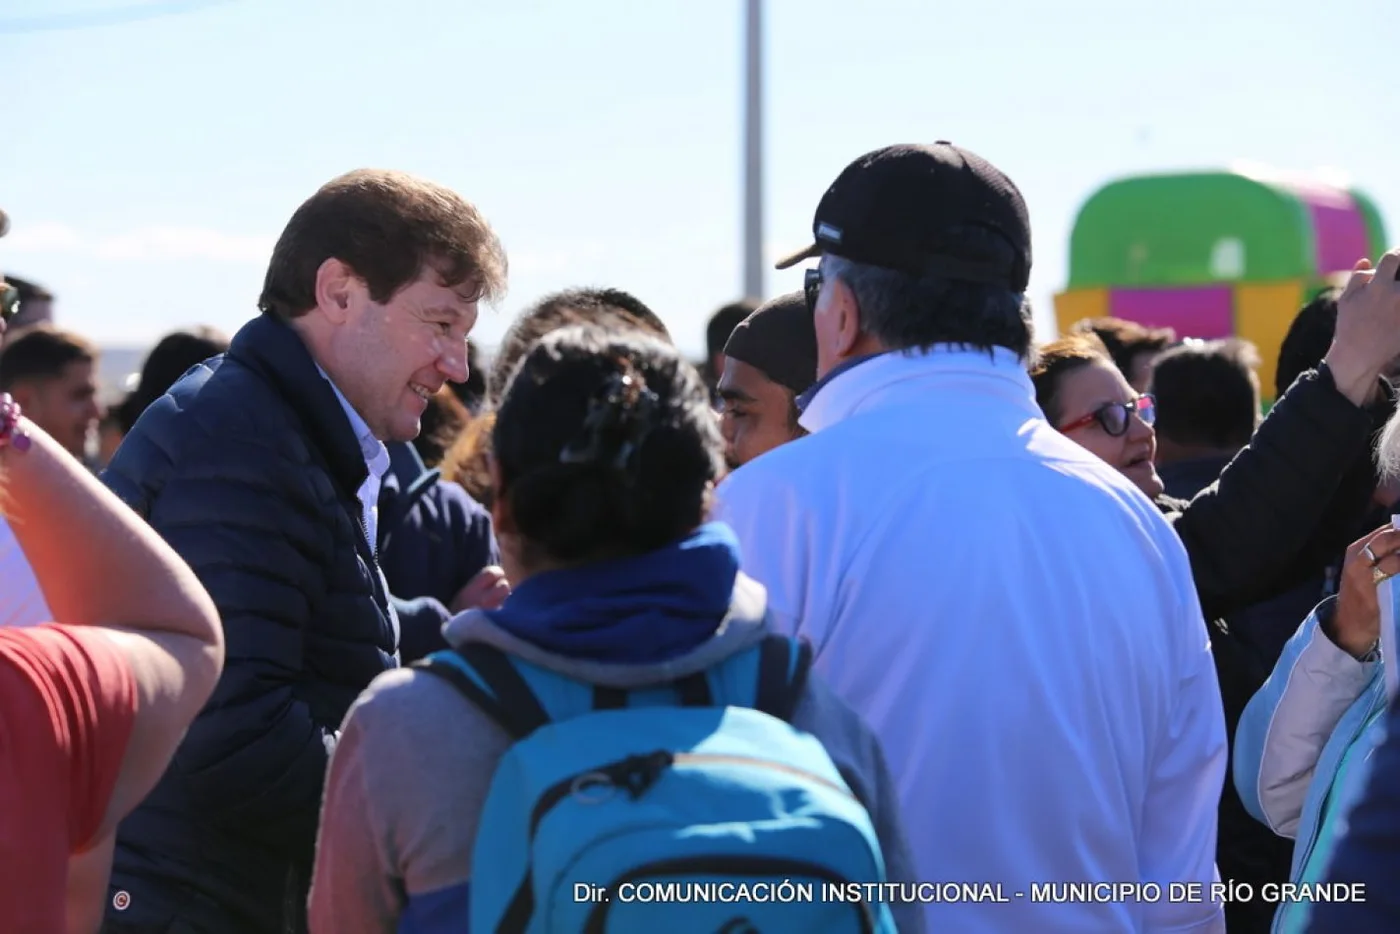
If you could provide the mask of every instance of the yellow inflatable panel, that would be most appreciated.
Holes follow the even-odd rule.
[[[1250,341],[1258,348],[1261,362],[1258,372],[1262,397],[1268,401],[1274,398],[1274,385],[1279,348],[1293,320],[1304,303],[1305,289],[1303,280],[1287,280],[1279,282],[1243,284],[1236,287],[1235,300],[1235,335]]]
[[[1109,315],[1109,290],[1104,288],[1093,288],[1064,291],[1054,296],[1054,306],[1056,322],[1059,335],[1064,335],[1075,322],[1087,318],[1105,317]],[[1038,342],[1046,342],[1050,336],[1038,337]]]

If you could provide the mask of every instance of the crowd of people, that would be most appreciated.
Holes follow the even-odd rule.
[[[97,347],[58,324],[52,295],[26,282],[0,285],[0,631],[0,929],[25,934],[351,934],[560,931],[1336,932],[1400,930],[1400,717],[1385,676],[1400,509],[1400,251],[1358,259],[1345,285],[1317,292],[1290,323],[1266,406],[1255,347],[1098,318],[1037,341],[1026,294],[1032,259],[1029,211],[1014,182],[976,153],[942,142],[888,147],[857,157],[817,200],[810,245],[778,266],[806,265],[800,288],[716,311],[698,364],[684,359],[661,315],[622,288],[577,288],[545,296],[518,316],[489,361],[470,342],[480,305],[505,293],[508,255],[485,217],[457,192],[402,172],[361,170],[331,180],[297,208],[274,247],[254,317],[230,337],[208,327],[173,333],[156,344],[124,399],[99,405]]]

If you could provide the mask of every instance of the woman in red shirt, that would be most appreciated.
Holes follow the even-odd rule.
[[[61,447],[22,416],[12,398],[0,394],[0,506],[32,568],[56,622],[26,629],[0,629],[0,906],[0,926],[13,934],[95,931],[101,920],[114,827],[158,781],[190,722],[214,690],[223,662],[223,639],[215,607],[189,568],[148,526]]]

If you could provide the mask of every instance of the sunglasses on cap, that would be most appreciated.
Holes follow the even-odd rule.
[[[1090,414],[1058,428],[1060,432],[1065,433],[1092,424],[1096,420],[1108,435],[1116,437],[1125,434],[1129,427],[1132,415],[1136,414],[1146,424],[1150,426],[1155,423],[1155,398],[1150,394],[1143,394],[1130,403],[1112,403],[1102,406]]]
[[[20,308],[20,293],[18,287],[0,280],[0,322],[9,322],[18,312]]]

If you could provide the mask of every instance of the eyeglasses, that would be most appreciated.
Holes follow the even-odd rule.
[[[20,293],[18,287],[0,280],[0,322],[7,322],[17,314],[20,308]]]
[[[814,314],[817,301],[821,291],[823,282],[823,276],[820,268],[809,268],[805,271],[804,284],[804,295],[808,312]]]
[[[1091,424],[1097,421],[1108,435],[1116,437],[1125,434],[1130,425],[1131,415],[1136,414],[1147,425],[1153,425],[1155,421],[1155,398],[1150,394],[1143,394],[1132,402],[1106,404],[1090,414],[1058,428],[1060,432],[1065,433]]]

